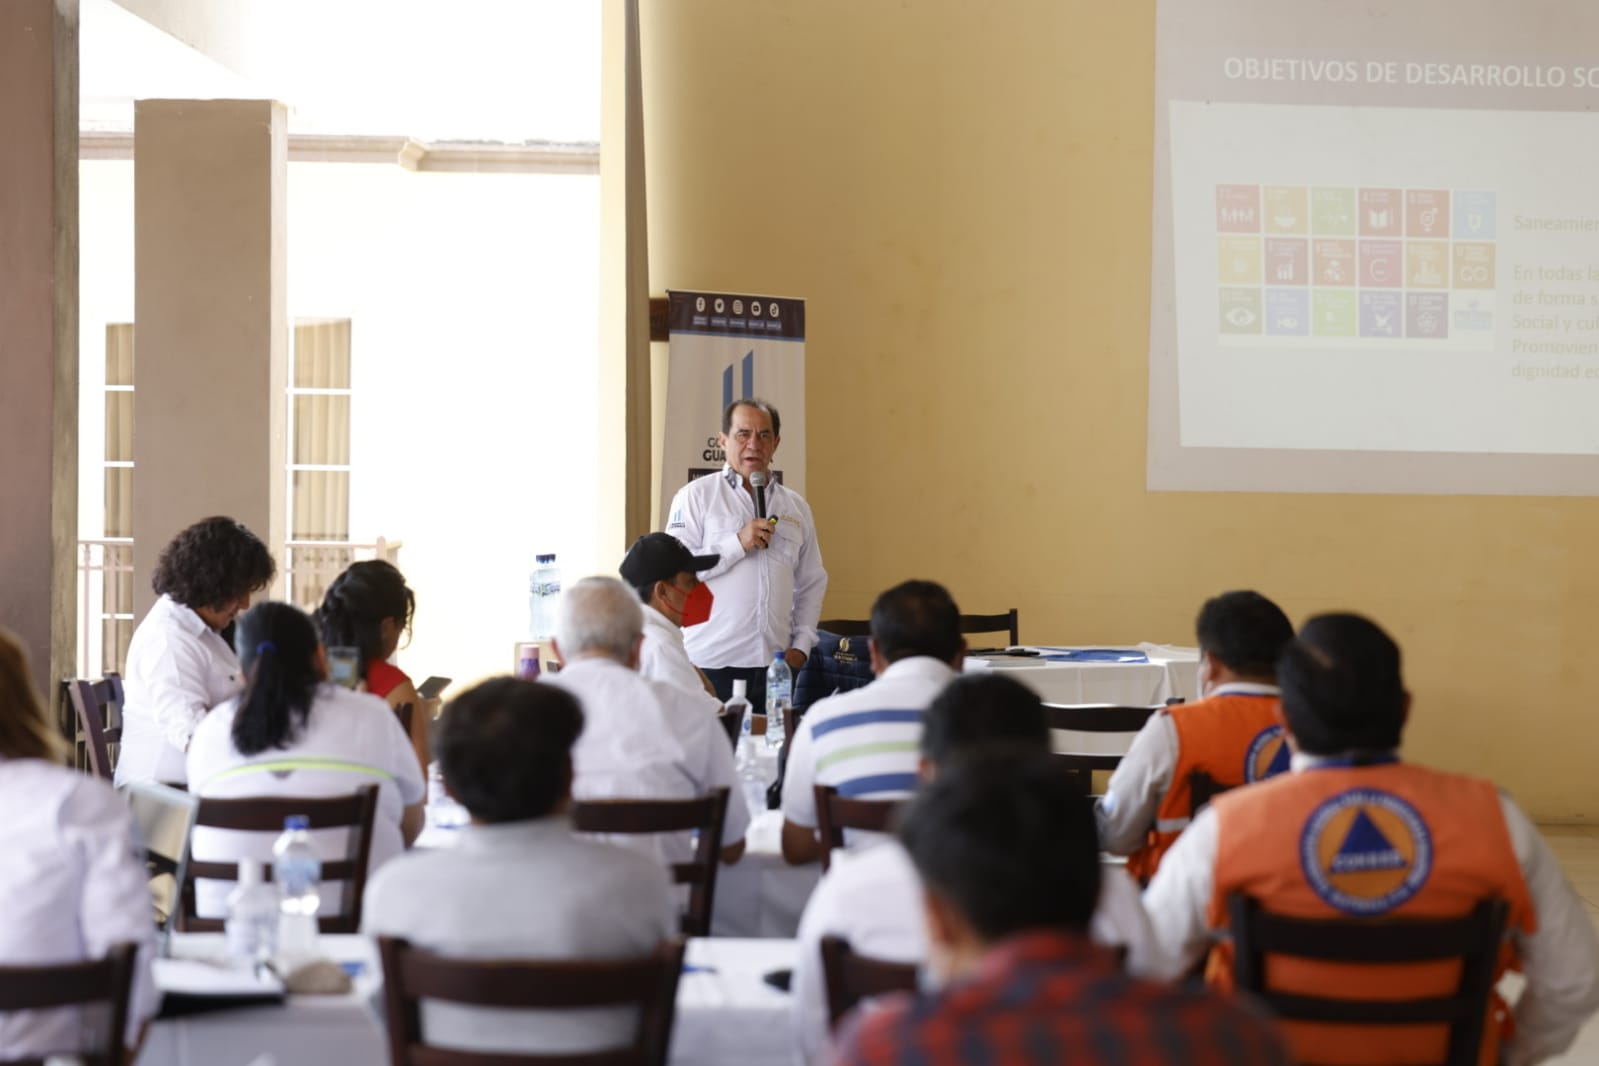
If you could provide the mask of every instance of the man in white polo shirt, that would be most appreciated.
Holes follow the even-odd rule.
[[[912,579],[881,594],[872,607],[870,649],[875,680],[866,687],[826,698],[813,704],[793,736],[782,789],[782,849],[785,861],[796,865],[819,860],[823,849],[816,833],[815,784],[834,786],[843,797],[872,799],[909,796],[917,788],[920,742],[925,709],[956,674],[967,648],[959,630],[959,609],[946,589],[933,582]]]
[[[689,658],[684,645],[684,629],[705,624],[711,615],[714,598],[709,586],[699,580],[697,574],[716,565],[720,558],[715,555],[694,555],[670,534],[655,531],[637,539],[618,568],[623,580],[635,590],[643,606],[644,634],[638,671],[647,680],[667,682],[702,700],[709,714],[720,714],[722,705],[708,681]]]
[[[760,399],[742,399],[726,407],[719,442],[727,461],[720,472],[698,478],[679,490],[672,501],[667,529],[695,555],[716,554],[720,561],[700,575],[716,596],[717,609],[708,622],[684,631],[689,658],[706,673],[723,702],[731,697],[733,680],[747,681],[747,695],[756,713],[765,713],[765,671],[779,650],[792,671],[800,670],[816,642],[816,628],[827,583],[810,507],[801,496],[772,479],[758,492],[751,479],[757,472],[769,479],[771,462],[780,441],[781,418],[775,407]]]

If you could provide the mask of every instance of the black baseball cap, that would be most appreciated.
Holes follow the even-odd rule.
[[[619,567],[620,576],[633,588],[646,588],[661,580],[670,580],[680,573],[704,571],[716,565],[721,557],[717,554],[694,556],[679,540],[665,532],[652,532],[642,536],[635,541]]]

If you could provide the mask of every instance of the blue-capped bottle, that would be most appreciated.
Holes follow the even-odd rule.
[[[765,703],[766,707],[766,742],[769,747],[780,749],[784,741],[787,713],[792,703],[792,674],[782,651],[776,651],[767,670]]]

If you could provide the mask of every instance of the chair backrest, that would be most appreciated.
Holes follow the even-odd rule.
[[[839,692],[862,688],[874,679],[867,635],[838,634],[827,629],[825,622],[818,631],[816,644],[795,679],[794,690],[794,708],[801,714],[817,701]],[[788,732],[791,736],[797,727],[794,723],[788,723]]]
[[[832,849],[845,847],[844,830],[849,829],[873,832],[889,832],[902,801],[895,799],[867,800],[840,796],[834,786],[814,785],[814,791],[818,830],[823,848],[821,861],[823,872],[829,869]]]
[[[870,637],[870,620],[831,619],[820,621],[817,625],[818,631],[825,631],[843,637]]]
[[[1159,708],[1140,706],[1047,704],[1043,706],[1050,729],[1085,733],[1108,734],[1137,733]],[[1123,754],[1057,753],[1056,757],[1062,760],[1082,786],[1085,794],[1092,794],[1092,773],[1096,771],[1114,771],[1120,762]]]
[[[1189,773],[1190,805],[1190,818],[1194,817],[1217,796],[1229,790],[1234,786],[1222,785],[1209,774],[1201,770],[1194,770]]]
[[[112,673],[97,681],[82,679],[70,679],[64,682],[77,719],[79,743],[83,744],[90,771],[109,782],[114,777],[114,761],[111,754],[111,746],[121,744],[121,721],[112,722],[111,710],[115,708],[119,713],[125,696],[120,675]]]
[[[1233,892],[1227,902],[1234,948],[1234,976],[1238,989],[1249,992],[1281,1020],[1371,1026],[1434,1024],[1448,1026],[1448,1055],[1435,1066],[1473,1066],[1478,1062],[1500,944],[1509,906],[1502,900],[1483,900],[1468,915],[1453,919],[1303,919],[1271,914],[1255,898]],[[1459,981],[1453,993],[1402,1000],[1345,998],[1276,992],[1266,985],[1267,955],[1279,955],[1334,963],[1401,964],[1460,959]],[[1301,1066],[1315,1066],[1315,1059],[1300,1058]]]
[[[668,939],[653,954],[637,959],[598,961],[475,960],[442,957],[414,947],[402,939],[379,937],[378,944],[384,972],[384,996],[392,1066],[520,1066],[662,1066],[666,1061],[685,946],[681,938]],[[602,1052],[557,1054],[445,1051],[428,1047],[421,1025],[419,1001],[424,999],[484,1007],[564,1010],[597,1007],[637,1006],[640,1015],[632,1043],[622,1048]]]
[[[682,933],[691,936],[709,936],[724,823],[730,792],[729,788],[718,788],[701,797],[684,800],[651,800],[629,799],[585,800],[572,804],[573,828],[580,832],[608,834],[650,834],[695,831],[695,852],[691,862],[673,864],[671,871],[675,883],[690,885],[689,903],[682,917]]]
[[[151,876],[152,903],[160,926],[171,927],[171,917],[179,908],[187,878],[190,840],[198,813],[199,798],[185,791],[152,782],[129,782],[122,790],[145,850],[145,860]]]
[[[959,616],[959,626],[961,634],[1008,632],[1008,646],[1015,646],[1019,644],[1019,628],[1018,609],[1012,608],[1003,613],[984,615],[964,614]]]
[[[345,859],[322,859],[322,882],[344,881],[344,905],[340,914],[319,916],[319,929],[325,933],[359,933],[364,886],[380,786],[366,783],[350,795],[330,797],[257,797],[234,799],[200,798],[196,819],[196,826],[239,831],[281,832],[286,816],[304,815],[311,829],[350,829],[350,844]],[[177,927],[182,932],[221,932],[224,920],[198,917],[193,883],[200,879],[238,881],[238,862],[204,861],[190,858]],[[263,873],[271,880],[270,866]]]
[[[107,1066],[122,1066],[127,1061],[125,1047],[129,996],[134,972],[136,945],[130,942],[112,945],[104,959],[88,962],[34,966],[0,967],[0,1012],[107,1004],[107,1021],[102,1046],[84,1049],[61,1048],[62,1053],[76,1053],[84,1062]],[[43,1062],[43,1058],[23,1061]]]
[[[892,962],[861,955],[853,951],[848,939],[829,935],[819,940],[830,1027],[836,1029],[841,1019],[863,999],[892,992],[916,990],[918,969],[915,963]]]

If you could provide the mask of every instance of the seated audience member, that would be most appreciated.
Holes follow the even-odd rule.
[[[723,835],[722,861],[735,862],[741,855],[752,814],[738,781],[726,733],[698,696],[665,682],[644,680],[637,671],[643,634],[643,612],[635,594],[617,578],[589,577],[562,592],[553,649],[563,668],[551,682],[576,695],[587,723],[571,754],[576,775],[572,791],[576,799],[680,799],[696,797],[723,786],[730,789]],[[620,837],[616,842],[651,853],[666,862],[686,862],[692,852],[687,833],[669,841]]]
[[[718,555],[695,556],[670,534],[657,532],[644,535],[634,542],[619,568],[622,579],[636,591],[643,605],[644,638],[640,653],[639,673],[648,680],[670,682],[692,694],[705,694],[704,705],[712,715],[720,712],[722,704],[708,678],[688,659],[682,629],[707,622],[714,604],[710,586],[700,581],[696,574],[717,565]]]
[[[389,662],[403,637],[410,633],[415,607],[415,595],[398,569],[383,559],[354,562],[329,586],[315,616],[324,646],[357,648],[363,665],[365,691],[384,698],[391,708],[412,705],[410,736],[420,767],[429,766],[428,734],[438,701],[421,699],[409,675]]]
[[[793,978],[797,1040],[806,1062],[821,1062],[829,1027],[824,978],[818,946],[823,936],[843,936],[861,954],[889,961],[923,963],[928,959],[928,938],[921,905],[922,887],[910,857],[898,842],[890,840],[839,855],[808,901],[798,932],[799,948]],[[920,776],[923,783],[933,780],[944,767],[963,757],[1001,746],[1013,752],[1050,753],[1050,734],[1039,695],[1007,676],[980,675],[954,679],[929,706],[921,741]],[[1088,932],[1094,943],[1126,946],[1128,970],[1136,974],[1156,971],[1153,936],[1137,887],[1119,865],[1101,867],[1101,890]]]
[[[125,1040],[128,1048],[137,1048],[144,1024],[156,1011],[158,997],[150,973],[154,933],[152,902],[130,812],[121,798],[101,780],[61,766],[67,752],[35,691],[23,648],[10,634],[0,629],[0,801],[6,813],[0,829],[0,848],[8,858],[0,864],[0,960],[8,966],[30,966],[98,960],[117,944],[130,942],[139,945]],[[66,1008],[58,1010],[0,1013],[0,1047],[8,1059],[87,1050],[82,1043],[96,1027],[82,1011]]]
[[[619,959],[646,955],[676,931],[677,919],[668,877],[660,865],[627,850],[573,837],[568,814],[573,773],[571,747],[585,727],[583,715],[570,693],[548,684],[499,677],[476,686],[449,703],[439,719],[435,745],[447,789],[473,819],[454,848],[412,851],[379,871],[368,886],[362,925],[368,935],[402,937],[417,947],[448,956],[487,959]],[[422,1031],[428,1044],[478,1051],[567,1053],[602,1049],[631,1040],[635,1019],[630,1011],[520,1011],[423,1002]]]
[[[204,798],[311,797],[349,795],[368,782],[380,785],[368,869],[375,870],[402,852],[422,830],[425,782],[406,734],[387,703],[373,695],[351,691],[328,681],[325,653],[310,617],[292,605],[268,601],[252,608],[239,620],[238,635],[246,681],[244,693],[213,710],[197,727],[186,763],[191,790]],[[196,827],[191,850],[197,859],[222,862],[250,856],[270,862],[275,834]],[[223,916],[230,885],[203,879],[196,886],[196,906],[201,917]],[[319,830],[312,833],[324,860],[344,856],[347,830]],[[340,883],[323,884],[323,915],[340,913]]]
[[[1311,619],[1284,651],[1278,672],[1293,772],[1218,798],[1177,841],[1145,895],[1150,916],[1173,973],[1185,972],[1209,950],[1209,981],[1221,988],[1231,987],[1231,942],[1227,937],[1227,897],[1235,891],[1257,897],[1269,911],[1309,918],[1433,918],[1461,916],[1486,897],[1502,899],[1510,906],[1506,962],[1516,959],[1527,980],[1508,1040],[1506,1011],[1496,1003],[1485,1033],[1484,1062],[1534,1063],[1563,1051],[1599,1004],[1599,946],[1589,920],[1551,853],[1527,817],[1488,781],[1400,762],[1397,753],[1411,700],[1402,683],[1400,650],[1378,626],[1358,615],[1330,614]],[[1302,1053],[1314,1045],[1318,1059],[1355,1064],[1442,1061],[1442,1027],[1325,1027],[1285,1024],[1291,1044]],[[1350,964],[1297,972],[1296,986],[1365,998],[1430,994],[1412,969]]]
[[[871,799],[904,797],[916,789],[920,740],[925,709],[962,666],[966,645],[959,631],[959,610],[947,590],[933,582],[912,580],[891,588],[878,597],[871,611],[870,657],[875,680],[865,687],[819,700],[809,709],[793,735],[782,788],[782,852],[787,863],[798,864],[818,861],[823,851],[816,830],[815,785],[833,785],[845,797]]]
[[[1111,952],[1090,942],[1088,932],[1100,890],[1100,865],[1093,816],[1076,783],[1051,754],[996,751],[974,755],[942,768],[911,804],[898,833],[922,882],[931,976],[939,990],[917,996],[888,997],[844,1022],[834,1062],[847,1066],[887,1064],[1042,1063],[1162,1064],[1198,1066],[1286,1066],[1289,1060],[1270,1023],[1204,990],[1165,986],[1129,976]]]
[[[209,710],[239,692],[244,682],[228,631],[253,594],[268,586],[275,573],[275,562],[262,540],[232,518],[212,517],[184,529],[159,554],[151,585],[160,598],[136,628],[128,649],[124,678],[123,734],[115,774],[118,785],[134,781],[185,782],[185,755],[196,726]]]
[[[1129,855],[1128,871],[1144,883],[1154,875],[1160,860],[1190,820],[1191,812],[1190,774],[1202,772],[1229,789],[1287,770],[1289,753],[1284,741],[1275,673],[1277,658],[1293,636],[1292,624],[1276,604],[1253,591],[1235,591],[1207,600],[1195,622],[1200,653],[1200,701],[1164,709],[1146,724],[1115,771],[1096,807],[1102,849],[1113,854]]]

